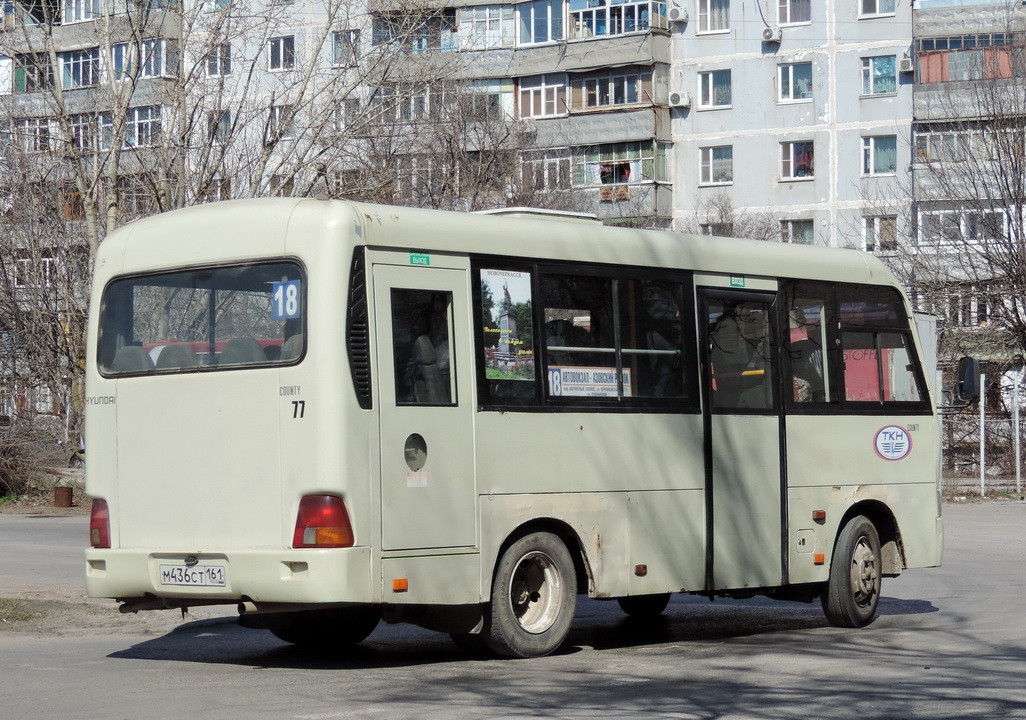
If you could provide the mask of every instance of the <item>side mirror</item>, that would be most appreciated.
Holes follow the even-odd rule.
[[[957,383],[956,394],[959,400],[970,403],[979,399],[980,395],[980,370],[978,361],[974,358],[968,357],[964,357],[959,360],[957,375]]]

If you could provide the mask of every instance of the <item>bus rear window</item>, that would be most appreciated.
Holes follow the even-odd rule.
[[[298,362],[304,348],[305,279],[298,264],[289,262],[200,269],[118,279],[105,289],[101,310],[97,364],[104,375],[170,373],[250,367]]]

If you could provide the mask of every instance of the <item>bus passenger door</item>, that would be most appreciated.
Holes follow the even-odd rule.
[[[373,271],[379,392],[382,542],[383,550],[474,546],[476,542],[476,497],[474,477],[471,389],[472,383],[467,270],[432,267],[404,267],[374,264]]]
[[[707,585],[709,589],[734,589],[776,586],[782,584],[782,549],[780,421],[776,338],[772,294],[703,289],[700,322],[703,327],[703,358],[707,508]]]

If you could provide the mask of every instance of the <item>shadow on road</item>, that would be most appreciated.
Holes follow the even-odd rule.
[[[163,636],[147,640],[110,656],[119,659],[156,660],[297,669],[343,669],[414,666],[469,660],[445,635],[408,625],[380,625],[364,643],[332,653],[316,653],[284,643],[266,631],[249,630],[239,626],[230,618],[190,622]],[[558,655],[569,655],[588,647],[600,651],[651,646],[656,651],[663,644],[693,643],[700,646],[767,634],[825,630],[845,633],[829,627],[818,604],[781,603],[761,598],[742,601],[676,597],[664,615],[647,621],[624,616],[616,603],[581,598],[572,630]],[[908,616],[938,612],[930,602],[882,598],[880,616]]]

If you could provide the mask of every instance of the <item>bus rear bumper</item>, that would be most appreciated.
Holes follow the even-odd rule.
[[[169,603],[152,603],[151,607],[177,607],[190,605],[229,604],[242,602],[299,604],[316,603],[365,603],[380,602],[377,588],[371,588],[371,552],[369,547],[350,548],[317,550],[241,550],[224,552],[192,553],[157,552],[145,550],[87,549],[86,555],[85,582],[88,596],[124,599],[165,598]]]

